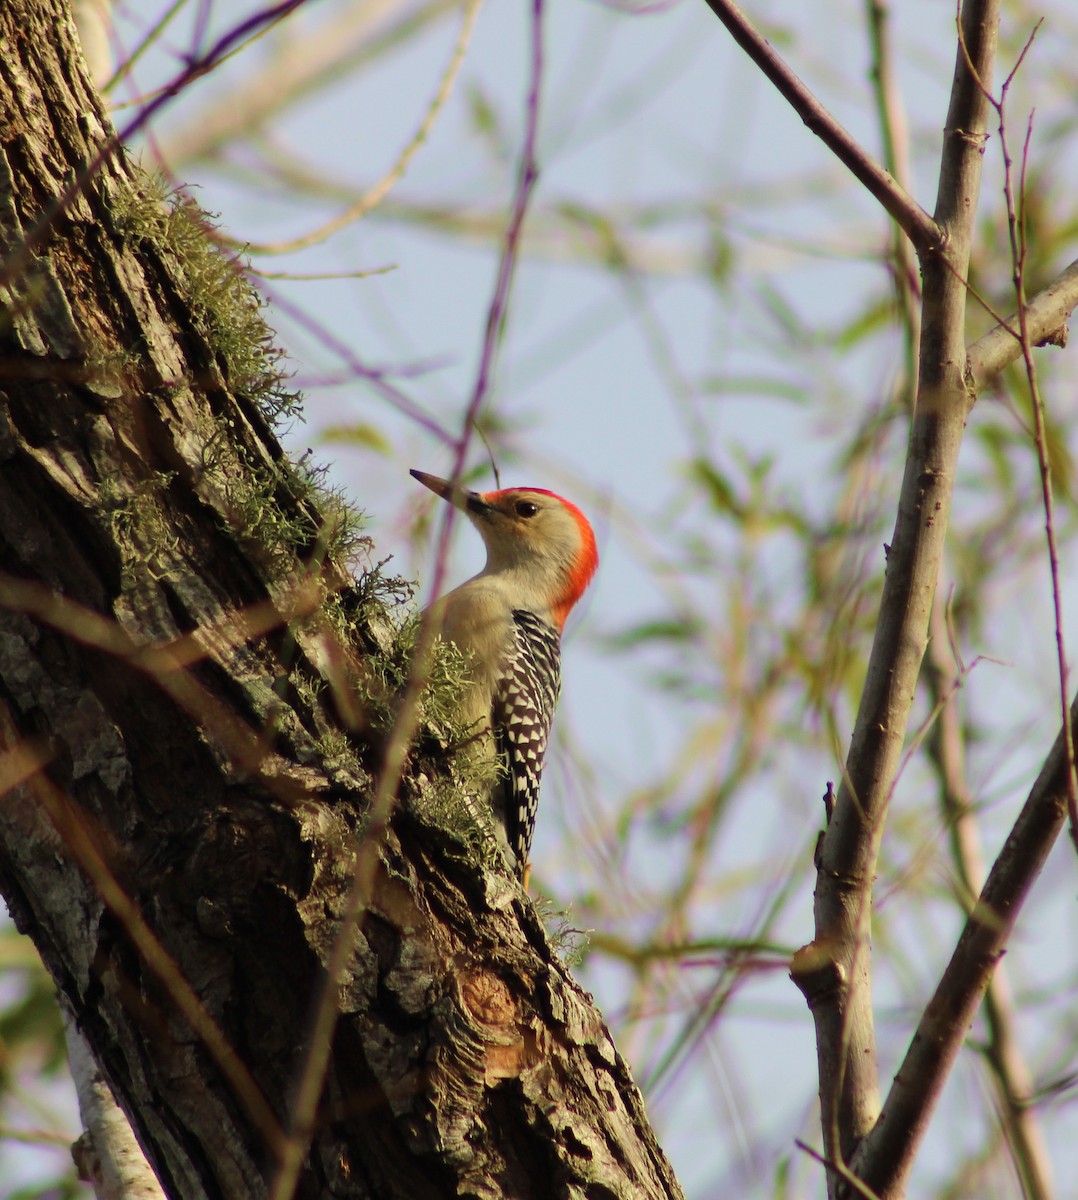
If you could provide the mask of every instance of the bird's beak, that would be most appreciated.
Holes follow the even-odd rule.
[[[489,511],[490,506],[479,493],[454,485],[449,481],[424,472],[413,469],[409,471],[413,477],[437,495],[452,504],[461,511],[477,515]]]

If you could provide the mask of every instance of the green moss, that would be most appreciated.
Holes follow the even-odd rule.
[[[301,396],[286,386],[287,374],[282,367],[284,354],[275,344],[273,332],[261,316],[265,301],[250,281],[241,257],[226,253],[213,238],[213,216],[204,212],[187,193],[174,189],[160,176],[143,173],[135,177],[132,188],[114,198],[113,217],[116,229],[125,238],[150,241],[176,266],[187,292],[186,299],[205,341],[212,347],[227,389],[255,401],[266,420],[276,429],[286,420],[301,417]]]
[[[302,641],[328,631],[357,651],[359,674],[355,687],[360,712],[371,731],[389,731],[395,723],[416,652],[420,618],[398,615],[412,594],[411,584],[383,573],[381,563],[347,581],[347,571],[371,545],[362,533],[363,515],[326,483],[324,467],[282,455],[260,427],[260,418],[273,432],[302,417],[299,394],[288,387],[283,356],[263,318],[264,299],[252,285],[242,259],[223,251],[213,236],[212,220],[187,195],[170,189],[162,179],[143,175],[112,206],[115,231],[123,238],[149,244],[165,263],[179,296],[177,308],[190,323],[193,344],[209,347],[210,360],[189,369],[206,373],[190,383],[209,402],[199,410],[201,459],[195,485],[271,581],[288,580],[300,567],[325,579],[328,594],[319,612],[290,624],[277,651],[285,670],[272,689],[283,705],[294,709],[327,765],[360,770],[359,757],[378,740],[343,733],[327,696],[328,687],[300,651]],[[495,767],[455,716],[469,666],[455,645],[438,641],[433,648],[418,703],[420,727],[413,763],[431,763],[421,799],[430,820],[460,836],[468,849],[496,851],[486,804],[475,799],[488,792]],[[132,561],[153,568],[153,548],[170,536],[164,520],[158,520],[154,496],[169,480],[161,475],[137,494],[102,497],[110,519],[132,547]],[[101,361],[99,374],[138,375],[145,370],[145,355],[137,348],[121,362]],[[183,381],[165,381],[164,387],[183,386]],[[270,702],[265,719],[272,724]]]
[[[473,863],[478,861],[485,870],[505,870],[505,862],[496,834],[484,791],[477,790],[452,771],[427,775],[422,788],[408,799],[408,813],[425,831],[424,840],[440,843],[454,858]]]
[[[348,562],[364,544],[361,513],[344,500],[340,491],[325,484],[326,467],[312,465],[307,459],[267,458],[267,447],[256,430],[245,430],[253,406],[270,428],[279,433],[288,422],[303,418],[300,393],[288,387],[283,355],[263,317],[264,299],[250,281],[242,258],[225,252],[214,239],[212,219],[188,195],[171,189],[158,176],[136,175],[132,188],[114,199],[113,218],[119,236],[149,242],[169,265],[202,343],[212,348],[211,375],[219,375],[221,388],[235,398],[235,408],[215,400],[212,378],[206,392],[219,412],[207,415],[202,462],[203,470],[214,479],[225,500],[227,525],[239,536],[263,551],[259,556],[271,577],[293,570],[297,559],[309,566],[328,560]],[[132,364],[126,361],[101,365],[121,373]]]
[[[342,640],[349,644],[365,643],[364,677],[360,684],[360,702],[373,727],[389,731],[397,719],[399,702],[409,683],[418,641],[421,617],[414,612],[395,622],[389,605],[401,605],[411,592],[411,585],[398,578],[382,576],[378,566],[360,576],[354,587],[327,600],[325,611]],[[469,732],[457,722],[455,715],[461,691],[467,679],[467,661],[455,645],[437,639],[430,653],[426,678],[418,700],[418,722],[428,733],[447,745],[462,745],[469,740]]]
[[[294,570],[297,559],[312,568],[330,561],[349,563],[371,546],[362,532],[363,516],[357,508],[347,502],[340,491],[324,484],[325,467],[311,467],[306,459],[294,462],[284,458],[271,465],[244,464],[242,468],[227,472],[221,463],[214,464],[220,476],[235,531],[246,541],[255,544],[272,577]]]
[[[105,476],[100,485],[98,495],[99,504],[109,524],[113,542],[121,554],[121,585],[127,590],[140,578],[159,579],[168,573],[173,555],[179,550],[179,537],[164,512],[159,500],[160,493],[168,487],[174,476],[172,472],[156,472],[132,487],[117,477]]]
[[[467,858],[479,860],[486,870],[505,870],[505,860],[495,829],[489,798],[493,788],[505,772],[501,759],[494,754],[492,740],[459,721],[460,695],[470,676],[470,661],[455,644],[437,639],[431,651],[426,682],[420,701],[420,715],[424,727],[417,741],[419,764],[427,782],[411,801],[411,810],[426,826],[457,843]],[[419,618],[414,618],[401,630],[400,648],[410,659],[419,627]]]
[[[588,951],[591,931],[578,929],[573,923],[571,910],[556,907],[552,901],[540,895],[534,902],[536,912],[545,929],[551,947],[565,967],[570,970],[577,968],[583,963]]]
[[[420,784],[403,792],[409,812],[433,837],[468,857],[478,857],[488,868],[502,864],[487,797],[500,768],[489,753],[489,741],[475,738],[475,731],[461,723],[458,716],[461,693],[469,678],[469,661],[456,645],[437,638],[427,656],[424,682],[417,699],[418,728],[413,747],[410,773]],[[324,610],[340,640],[363,649],[362,673],[356,684],[356,698],[370,728],[389,735],[399,718],[401,701],[408,691],[421,631],[421,616],[413,611],[396,620],[394,611],[411,599],[412,586],[397,577],[383,577],[380,564],[359,578],[354,587],[328,600]],[[330,755],[340,748],[329,736],[324,747]]]

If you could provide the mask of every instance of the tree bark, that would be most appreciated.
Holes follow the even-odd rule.
[[[370,805],[387,723],[376,681],[401,662],[373,572],[353,582],[335,555],[338,521],[302,469],[288,463],[273,436],[272,414],[289,403],[242,274],[213,251],[193,214],[163,202],[118,151],[97,168],[109,123],[83,71],[69,17],[59,0],[10,0],[0,7],[0,250],[0,780],[0,887],[18,924],[33,940],[170,1198],[268,1196],[289,1134],[311,1139],[295,1189],[300,1197],[680,1196],[679,1188],[647,1122],[641,1098],[596,1009],[558,960],[528,899],[499,868],[481,865],[441,744],[428,735],[412,754],[388,822],[371,821]],[[312,1129],[292,1130],[291,1104],[317,998],[347,909],[360,847],[377,863],[355,927],[326,1076]],[[58,212],[54,201],[80,176],[85,182]]]

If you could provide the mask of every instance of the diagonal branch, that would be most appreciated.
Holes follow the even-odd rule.
[[[924,675],[937,717],[928,738],[928,754],[939,781],[941,816],[947,828],[959,900],[968,917],[985,882],[982,844],[974,800],[967,783],[964,729],[957,696],[967,670],[957,669],[954,636],[943,597],[937,592]],[[1001,962],[990,979],[984,997],[984,1016],[987,1035],[983,1053],[986,1069],[995,1093],[1000,1125],[1027,1200],[1049,1200],[1053,1193],[1050,1162],[1036,1107],[1030,1101],[1034,1091],[1033,1077],[1018,1042],[1017,1014],[1005,967]]]
[[[1061,730],[1014,826],[994,864],[951,959],[922,1018],[876,1124],[853,1163],[859,1177],[882,1195],[900,1194],[938,1095],[960,1048],[998,960],[1003,953],[1022,906],[1065,822],[1068,773],[1064,738]],[[1078,720],[1078,698],[1074,699],[1070,715],[1072,730]]]
[[[944,237],[944,232],[937,223],[904,189],[884,167],[837,121],[752,24],[733,0],[705,0],[737,43],[751,58],[805,123],[880,203],[905,233],[920,254],[939,247]]]

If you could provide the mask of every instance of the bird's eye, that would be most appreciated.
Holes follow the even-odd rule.
[[[515,511],[517,515],[523,518],[530,518],[537,514],[539,510],[539,506],[533,502],[521,500],[516,503],[515,507]]]

